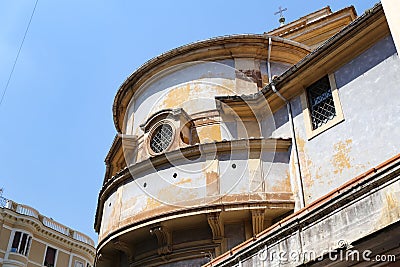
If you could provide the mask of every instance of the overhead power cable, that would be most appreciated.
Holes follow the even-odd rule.
[[[4,89],[0,100],[0,106],[2,105],[3,101],[9,85],[11,79],[17,62],[22,48],[26,37],[31,23],[37,6],[38,0],[36,0],[33,10],[31,15],[26,29],[21,43],[17,53],[16,57],[14,61],[13,66],[11,71]]]

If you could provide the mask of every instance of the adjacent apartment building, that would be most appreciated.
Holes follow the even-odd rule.
[[[106,159],[106,173],[99,195],[94,227],[99,234],[95,266],[100,267],[131,266],[161,266],[165,267],[194,266],[398,266],[400,226],[400,61],[392,34],[397,25],[388,25],[383,6],[379,3],[358,17],[352,6],[333,13],[329,6],[266,33],[223,36],[193,43],[171,50],[148,61],[130,75],[117,91],[113,107],[114,122],[117,133]],[[330,257],[366,252],[368,258]],[[287,254],[277,258],[273,252],[296,252],[298,257],[290,258]]]
[[[33,208],[1,197],[0,210],[0,267],[35,267],[39,266],[56,267],[92,267],[94,262],[95,254],[94,242],[89,237],[82,233],[71,229],[52,219],[41,214]]]

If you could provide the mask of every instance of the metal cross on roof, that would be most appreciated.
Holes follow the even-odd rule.
[[[281,5],[280,7],[279,5],[279,10],[273,14],[275,15],[280,14],[280,16],[279,21],[281,26],[284,25],[285,21],[285,18],[283,16],[283,12],[288,10],[287,9],[287,8],[282,9]]]

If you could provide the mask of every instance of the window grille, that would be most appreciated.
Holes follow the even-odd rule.
[[[336,116],[336,112],[335,107],[328,76],[324,77],[310,86],[306,89],[308,98],[313,131],[314,130],[321,126],[325,124]]]
[[[168,124],[162,124],[154,131],[150,141],[150,148],[156,153],[160,153],[167,149],[171,142],[172,141],[173,131],[172,127]]]

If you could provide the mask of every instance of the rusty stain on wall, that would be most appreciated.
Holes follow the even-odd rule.
[[[171,206],[178,205],[183,205],[185,206],[192,205],[191,202],[195,201],[202,197],[199,193],[198,190],[192,189],[194,190],[188,190],[188,188],[180,187],[175,184],[171,184],[171,185],[165,187],[161,189],[160,189],[155,197],[162,200],[165,204],[161,204],[163,205],[167,205]],[[197,205],[199,203],[197,200]]]
[[[296,139],[298,146],[299,157],[302,175],[303,180],[306,188],[303,188],[306,190],[311,187],[313,186],[314,182],[311,175],[310,171],[313,164],[311,160],[308,156],[305,147],[306,142],[305,140],[301,138],[299,133],[296,134],[297,138]],[[309,198],[311,197],[310,195]]]
[[[385,194],[386,200],[385,204],[385,208],[384,210],[386,211],[388,219],[389,219],[388,223],[395,220],[400,217],[400,212],[399,208],[400,204],[398,200],[394,195],[392,192],[389,192]]]
[[[372,205],[379,207],[380,207],[380,211],[379,218],[376,222],[375,224],[375,228],[378,229],[382,228],[382,227],[392,223],[400,218],[400,211],[399,207],[400,205],[399,200],[396,196],[396,194],[390,189],[383,192],[382,191],[381,200],[382,203],[375,203],[378,201],[373,202]]]
[[[122,200],[122,192],[121,194],[122,188],[120,188],[117,190],[115,202],[114,201],[112,206],[109,206],[110,209],[111,207],[110,222],[108,226],[107,231],[108,232],[110,232],[116,229],[118,229],[119,225],[118,225],[120,217],[121,212]]]
[[[145,210],[150,210],[155,209],[161,206],[162,204],[162,203],[151,197],[147,197],[147,201]]]
[[[259,160],[260,155],[258,155],[258,158],[249,158],[248,160],[249,180],[249,192],[263,192],[264,190],[264,180],[262,172],[261,163],[260,158]]]
[[[191,183],[192,181],[193,180],[189,178],[185,178],[180,181],[173,184],[176,185],[180,185],[188,183]]]
[[[295,177],[296,170],[295,169],[295,164],[293,159],[293,155],[294,151],[291,152],[290,167],[290,172],[289,172],[292,177]],[[292,190],[294,195],[297,196],[299,192],[299,187],[298,189],[297,183],[293,183],[293,185]]]
[[[190,84],[186,84],[185,86],[175,88],[168,92],[162,104],[163,108],[175,108],[181,106],[182,104],[183,103],[189,99],[189,96],[191,88]]]
[[[316,172],[315,177],[318,181],[319,180],[323,177],[322,176],[320,173],[322,168],[321,166],[319,167],[318,168]]]
[[[209,171],[211,172],[205,172],[206,182],[206,188],[207,196],[214,195],[218,195],[219,193],[218,183],[219,175],[218,173],[214,171]]]
[[[200,141],[202,143],[206,141],[210,142],[211,141],[221,141],[221,132],[220,125],[216,124],[218,125],[210,125],[202,127],[198,127],[197,130]]]
[[[333,158],[331,161],[334,167],[334,173],[337,174],[342,174],[343,170],[351,168],[350,160],[351,160],[349,154],[351,150],[352,139],[348,139],[347,140],[338,142],[334,146],[335,154],[334,152]]]
[[[122,204],[122,210],[126,210],[130,208],[131,207],[135,206],[138,200],[137,201],[137,197],[132,197],[127,200],[124,200]]]
[[[286,170],[285,174],[281,179],[277,180],[275,180],[275,184],[272,186],[271,191],[274,192],[291,192],[292,190],[291,191],[290,175],[289,170]]]

